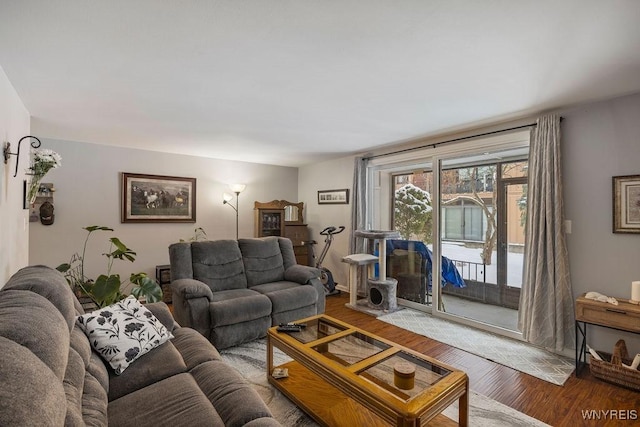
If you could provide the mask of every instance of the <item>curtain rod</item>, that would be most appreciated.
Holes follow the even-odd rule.
[[[364,157],[363,160],[367,160],[408,152],[430,147],[435,148],[440,145],[455,142],[496,134],[505,132],[534,127],[538,125],[535,123],[528,124],[494,131],[463,137],[453,139],[409,148],[404,149],[382,154],[374,155],[368,157]],[[564,117],[560,117],[560,121],[562,121]]]

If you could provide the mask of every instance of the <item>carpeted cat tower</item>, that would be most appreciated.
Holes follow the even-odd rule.
[[[378,255],[366,254],[353,254],[345,257],[341,260],[350,265],[349,283],[350,301],[346,306],[376,316],[384,314],[398,310],[396,293],[397,289],[397,280],[386,276],[386,240],[400,238],[399,231],[367,230],[355,230],[354,237],[367,239],[371,242],[377,243]],[[367,272],[366,299],[357,300],[359,278],[364,276],[366,267]],[[378,263],[378,277],[374,273],[374,265]]]

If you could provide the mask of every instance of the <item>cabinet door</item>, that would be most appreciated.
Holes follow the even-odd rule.
[[[284,232],[284,209],[258,209],[258,217],[256,223],[257,227],[256,233],[257,237],[276,236],[283,236]]]

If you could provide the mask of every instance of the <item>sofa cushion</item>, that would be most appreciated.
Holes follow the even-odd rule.
[[[279,281],[255,286],[250,289],[261,293],[267,296],[271,300],[273,314],[297,309],[303,307],[315,305],[317,300],[317,292],[312,286],[299,284],[287,281]]]
[[[170,341],[180,353],[186,366],[186,370],[190,370],[202,363],[213,360],[221,360],[220,355],[215,347],[203,336],[196,331],[190,328],[179,328],[174,331],[175,338]]]
[[[154,426],[178,426],[187,425],[191,427],[208,426],[225,426],[225,424],[210,401],[200,388],[190,373],[182,373],[152,384],[144,388],[123,396],[109,403],[108,413],[110,425],[122,427]],[[237,408],[240,413],[243,409]]]
[[[83,420],[88,425],[102,425],[107,419],[107,410],[108,402],[107,398],[108,384],[106,389],[103,381],[108,381],[108,375],[103,360],[94,352],[92,352],[89,365],[86,370],[83,389],[82,408]],[[102,378],[103,373],[107,379]]]
[[[210,331],[209,340],[214,344],[217,349],[223,349],[235,346],[261,338],[265,337],[267,332],[268,328],[272,326],[272,320],[271,316],[268,316],[245,322],[215,327]]]
[[[110,365],[119,376],[130,364],[141,356],[172,338],[173,336],[159,320],[147,309],[139,303],[135,297],[131,296],[125,299],[105,308],[79,316],[78,323],[88,337],[92,346]]]
[[[170,377],[187,371],[187,368],[180,354],[170,340],[139,358],[136,362],[130,365],[122,375],[117,375],[112,371],[109,372],[109,380],[110,384],[109,389],[108,400],[113,401],[123,396]]]
[[[247,289],[237,289],[215,292],[209,306],[212,327],[240,323],[257,319],[270,315],[272,308],[269,298],[255,291]]]
[[[289,238],[279,237],[278,241],[283,258],[283,263],[285,270],[286,270],[293,266],[297,265],[296,255],[294,251],[292,242]]]
[[[191,248],[193,271],[193,279],[201,281],[205,283],[214,291],[247,288],[247,284],[241,252],[236,241],[232,240],[219,240],[215,241],[209,241],[191,242]]]
[[[234,369],[221,360],[204,363],[194,368],[191,372],[198,385],[211,401],[224,422],[226,426],[243,426],[253,420],[263,418],[270,418],[271,414],[255,389]]]
[[[69,359],[63,384],[67,399],[67,412],[65,425],[105,425],[107,421],[107,392],[109,387],[107,369],[102,360],[91,348],[86,336],[78,326],[72,330],[69,352]]]
[[[0,337],[0,385],[0,426],[33,426],[46,424],[54,426],[64,425],[66,406],[65,394],[60,379],[33,353],[27,348],[7,338]]]
[[[258,239],[239,239],[238,243],[241,250],[248,287],[251,287],[265,283],[283,280],[285,271],[279,241],[277,237],[267,237]]]
[[[69,330],[66,320],[50,301],[41,295],[22,289],[1,289],[0,296],[0,426],[53,425],[64,425],[67,409],[65,392],[62,382],[65,374],[69,352]]]
[[[84,313],[82,307],[74,295],[64,276],[58,271],[45,266],[30,266],[22,269],[15,273],[4,286],[3,289],[7,290],[11,289],[16,290],[30,291],[45,297],[51,303],[55,306],[61,315],[65,317],[69,332],[75,324],[75,317],[77,313]]]
[[[66,321],[58,310],[44,297],[35,293],[13,289],[3,290],[0,300],[0,335],[9,339],[27,348],[41,360],[61,381],[64,377],[67,363],[70,335]]]

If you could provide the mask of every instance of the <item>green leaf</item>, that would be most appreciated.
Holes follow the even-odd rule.
[[[125,251],[128,250],[127,246],[118,239],[120,238],[114,237],[113,237],[109,239],[112,244],[119,250],[121,251]]]
[[[87,226],[89,227],[84,227],[82,228],[90,232],[91,232],[99,230],[104,231],[114,231],[113,229],[108,227],[102,226]]]
[[[118,300],[119,292],[121,284],[120,276],[117,273],[109,276],[104,275],[100,275],[90,289],[91,294],[97,304],[101,307],[109,305]]]
[[[144,296],[147,302],[151,303],[161,301],[163,295],[161,287],[157,283],[157,282],[149,277],[144,273],[139,273],[130,275],[130,281],[136,285],[131,292],[137,298]]]
[[[72,266],[68,263],[63,263],[56,267],[56,270],[61,271],[59,272],[66,273],[71,267]]]
[[[116,237],[114,237],[109,240],[116,248],[115,250],[108,254],[105,254],[110,257],[122,260],[126,258],[128,261],[133,262],[137,254],[123,243]]]

